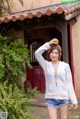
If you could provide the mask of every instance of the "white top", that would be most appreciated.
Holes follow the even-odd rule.
[[[45,43],[45,44],[41,46],[41,47],[36,50],[35,55],[36,58],[39,63],[43,69],[44,71],[46,82],[46,87],[45,98],[60,99],[68,99],[70,100],[72,104],[76,104],[78,103],[76,97],[74,90],[72,81],[72,77],[70,68],[69,64],[65,63],[66,62],[59,61],[59,64],[58,65],[56,79],[55,76],[54,67],[51,61],[48,61],[43,58],[42,53],[49,49],[50,49],[50,47],[49,43]]]

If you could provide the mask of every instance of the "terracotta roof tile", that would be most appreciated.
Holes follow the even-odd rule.
[[[49,16],[53,14],[57,14],[61,15],[59,14],[64,15],[65,19],[68,20],[66,16],[69,15],[69,17],[71,13],[73,18],[74,17],[74,13],[76,12],[75,16],[76,14],[77,16],[77,11],[80,10],[80,2],[78,3],[74,3],[62,4],[58,4],[44,7],[35,9],[27,10],[14,13],[11,14],[7,16],[3,17],[0,18],[0,24],[4,22],[7,23],[10,21],[16,22],[15,21],[19,20],[23,21],[23,20],[28,18],[31,19],[34,17],[36,17],[40,18],[45,15]]]

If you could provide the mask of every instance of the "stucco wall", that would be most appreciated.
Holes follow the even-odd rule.
[[[33,9],[42,7],[46,6],[60,3],[61,0],[22,0],[23,2],[23,7],[21,4],[19,1],[20,0],[13,0],[13,3],[9,4],[11,5],[11,12],[19,12],[25,10]],[[5,4],[6,6],[6,3]]]
[[[73,24],[72,30],[72,34],[73,46],[73,50],[74,64],[74,75],[75,89],[76,93],[79,98],[80,98],[80,15],[76,18],[77,20],[75,24]]]

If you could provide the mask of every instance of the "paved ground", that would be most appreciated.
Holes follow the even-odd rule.
[[[34,98],[36,101],[32,103],[33,107],[34,107],[34,111],[32,112],[32,116],[35,117],[37,118],[35,119],[50,119],[49,116],[47,109],[47,107],[45,105],[44,93],[41,93],[39,94]],[[69,110],[68,115],[68,119],[80,119],[80,105],[79,108],[77,110],[71,109]],[[58,111],[58,119],[59,119],[59,109]]]
[[[32,114],[35,118],[36,116],[36,119],[49,119],[48,111],[45,104],[44,93],[41,93],[39,94],[35,97],[34,98],[36,101],[32,103],[32,104],[34,108],[34,110]]]

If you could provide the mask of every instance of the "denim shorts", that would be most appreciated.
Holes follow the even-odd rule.
[[[47,106],[52,106],[58,108],[59,107],[70,103],[70,101],[66,99],[65,100],[61,99],[46,99],[46,102]]]

